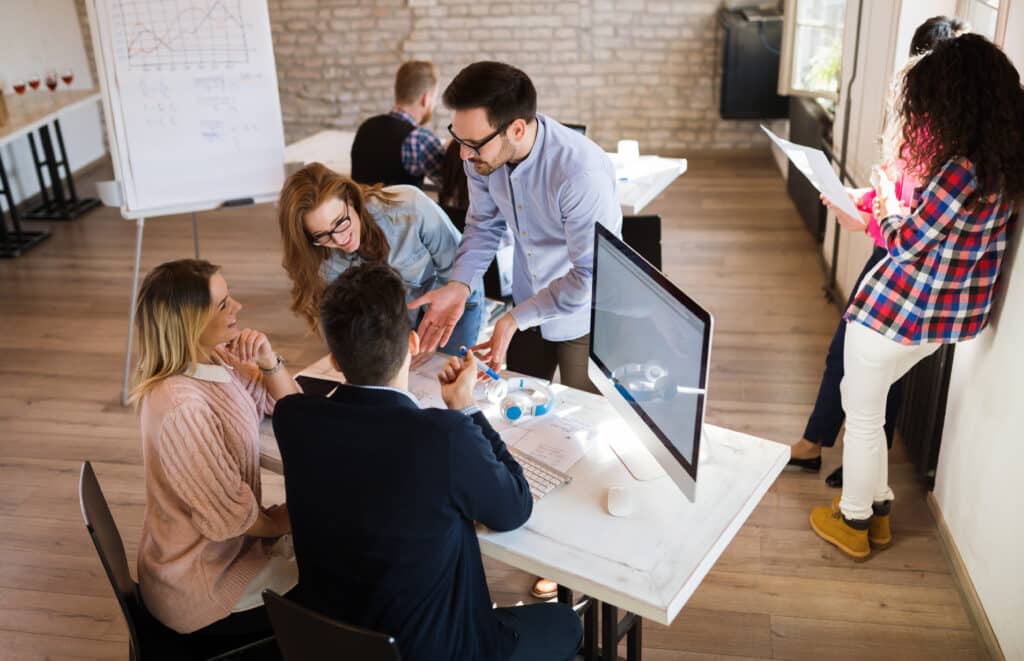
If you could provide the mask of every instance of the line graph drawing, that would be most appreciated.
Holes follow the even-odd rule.
[[[121,29],[122,54],[131,69],[162,67],[213,67],[237,64],[248,64],[249,58],[246,31],[239,0],[120,0],[117,6]]]

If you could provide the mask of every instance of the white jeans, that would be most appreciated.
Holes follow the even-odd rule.
[[[941,343],[926,343],[918,345],[903,345],[857,322],[849,322],[846,329],[844,356],[844,376],[840,387],[843,407],[846,417],[843,458],[843,488],[840,508],[846,519],[863,520],[872,516],[872,502],[879,502],[893,499],[893,493],[888,484],[888,461],[886,440],[884,430],[886,401],[890,386],[918,362],[938,349]]]

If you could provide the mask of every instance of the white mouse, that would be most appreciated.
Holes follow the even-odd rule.
[[[608,488],[607,493],[607,510],[610,515],[621,517],[629,516],[633,511],[633,498],[632,491],[627,487],[613,486]]]

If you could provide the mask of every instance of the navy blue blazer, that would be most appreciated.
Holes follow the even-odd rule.
[[[474,521],[500,531],[518,528],[530,518],[533,502],[521,468],[481,412],[470,417],[456,411],[421,409],[401,392],[343,385],[329,398],[300,394],[287,396],[277,403],[272,422],[283,460],[286,492],[300,577],[301,601],[331,618],[395,636],[404,660],[500,659],[498,628],[484,574]]]

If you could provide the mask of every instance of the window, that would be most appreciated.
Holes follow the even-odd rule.
[[[846,0],[787,0],[784,12],[784,28],[779,77],[779,94],[804,96],[836,100],[838,96],[844,17]]]
[[[994,40],[996,35],[997,18],[999,11],[999,0],[958,0],[957,9],[957,15],[966,21],[971,31],[986,37],[990,40]]]

